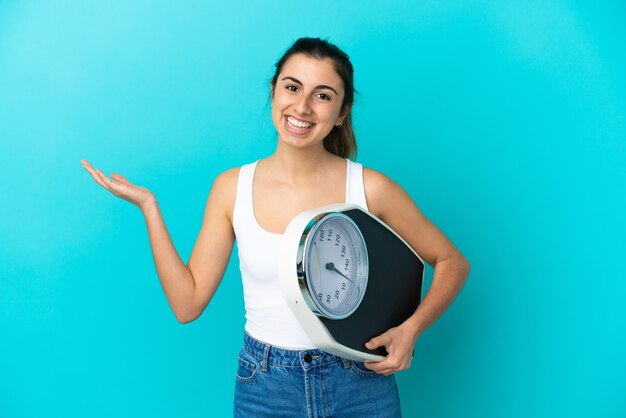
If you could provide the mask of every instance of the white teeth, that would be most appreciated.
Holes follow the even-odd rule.
[[[289,124],[290,125],[296,128],[303,129],[307,129],[313,125],[312,123],[300,121],[292,117],[288,116],[287,120]]]

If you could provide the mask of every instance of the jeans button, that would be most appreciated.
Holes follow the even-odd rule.
[[[308,363],[310,363],[312,360],[312,356],[310,354],[306,354],[304,357],[304,361]]]

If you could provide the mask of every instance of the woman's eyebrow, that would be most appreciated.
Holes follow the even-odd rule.
[[[316,89],[327,89],[331,90],[336,94],[338,95],[337,91],[333,88],[329,86],[325,85],[319,85],[314,88]],[[289,76],[282,78],[281,81],[284,80],[288,79],[302,86],[304,84],[297,79],[293,77]]]

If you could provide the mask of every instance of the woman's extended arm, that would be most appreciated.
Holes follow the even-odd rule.
[[[148,189],[134,185],[119,174],[111,174],[112,180],[83,160],[83,166],[91,174],[95,181],[113,194],[138,206],[144,215],[153,256],[158,276],[169,303],[178,321],[184,323],[192,321],[198,317],[206,307],[222,279],[233,248],[234,238],[230,216],[234,199],[234,180],[236,183],[236,172],[232,170],[225,171],[215,180],[207,202],[202,227],[188,264],[184,264],[172,242],[156,199]]]
[[[469,263],[456,247],[439,229],[424,216],[407,193],[395,182],[381,173],[368,169],[364,169],[367,199],[369,210],[390,226],[427,262],[434,267],[434,275],[429,291],[413,315],[401,325],[393,328],[369,341],[366,346],[371,349],[384,345],[389,355],[381,362],[366,362],[366,366],[380,373],[387,375],[409,367],[414,344],[421,334],[441,316],[459,293],[469,274]]]

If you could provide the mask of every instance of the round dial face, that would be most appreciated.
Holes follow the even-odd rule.
[[[353,313],[361,302],[366,290],[368,273],[368,264],[367,249],[362,234],[354,222],[347,216],[341,213],[332,213],[326,215],[313,226],[307,238],[305,272],[307,286],[314,303],[321,314],[331,319],[342,319]]]

